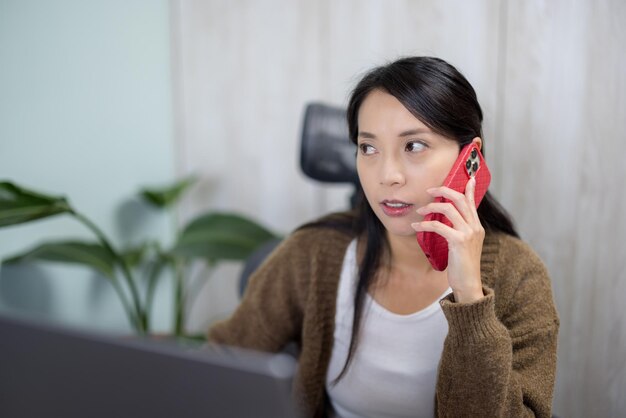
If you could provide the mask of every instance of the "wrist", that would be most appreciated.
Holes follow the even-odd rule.
[[[471,303],[482,299],[485,295],[481,286],[480,288],[457,290],[458,289],[453,289],[454,298],[455,302],[460,303]]]

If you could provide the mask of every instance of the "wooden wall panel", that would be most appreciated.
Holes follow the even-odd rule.
[[[518,2],[508,1],[507,36],[501,132],[502,140],[497,159],[502,181],[499,191],[503,202],[514,214],[524,238],[530,242],[546,262],[552,276],[554,292],[562,323],[559,344],[558,378],[555,399],[555,413],[568,417],[617,417],[626,414],[626,311],[621,301],[626,289],[625,259],[626,253],[622,240],[626,235],[623,213],[626,208],[623,181],[626,176],[622,135],[626,130],[626,57],[624,53],[626,13],[623,2],[610,1],[578,2],[562,1],[540,2]]]

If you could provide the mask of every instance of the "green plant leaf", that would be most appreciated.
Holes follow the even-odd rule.
[[[4,181],[0,183],[0,227],[3,227],[23,223],[73,211],[64,197],[49,196],[36,192],[28,190],[13,183]]]
[[[198,180],[194,177],[189,177],[163,188],[145,188],[140,190],[140,194],[146,201],[155,206],[161,208],[165,208],[171,206],[179,200],[187,189]]]
[[[193,258],[203,258],[210,261],[221,260],[242,260],[248,257],[258,246],[271,239],[276,238],[274,234],[257,223],[240,215],[225,213],[210,213],[198,217],[185,227],[172,251],[173,254]]]
[[[135,247],[128,248],[121,252],[121,256],[124,261],[130,268],[134,268],[138,266],[143,262],[150,250],[152,244],[145,242]]]
[[[3,260],[3,263],[14,263],[39,260],[77,264],[89,267],[96,270],[109,278],[114,279],[115,260],[109,251],[107,251],[101,244],[75,241],[66,241],[62,242],[52,242],[42,244],[22,254]]]

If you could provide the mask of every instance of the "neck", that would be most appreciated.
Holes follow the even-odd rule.
[[[391,252],[390,257],[390,268],[404,272],[412,272],[411,276],[414,276],[417,272],[417,276],[422,276],[434,271],[430,263],[418,243],[415,235],[409,236],[398,236],[387,233],[387,238],[389,242]]]

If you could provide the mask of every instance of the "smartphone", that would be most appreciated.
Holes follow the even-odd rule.
[[[491,175],[478,146],[474,143],[470,143],[463,148],[448,175],[444,181],[443,185],[458,192],[465,193],[466,184],[471,177],[475,177],[476,181],[475,194],[475,203],[477,208],[486,193],[491,180]],[[417,240],[424,253],[435,270],[442,271],[446,269],[448,264],[448,248],[447,241],[439,234],[432,232],[417,232]],[[424,221],[438,221],[452,227],[452,223],[443,215],[438,213],[432,213],[424,216]],[[449,202],[449,200],[441,197],[437,197],[434,202]]]

